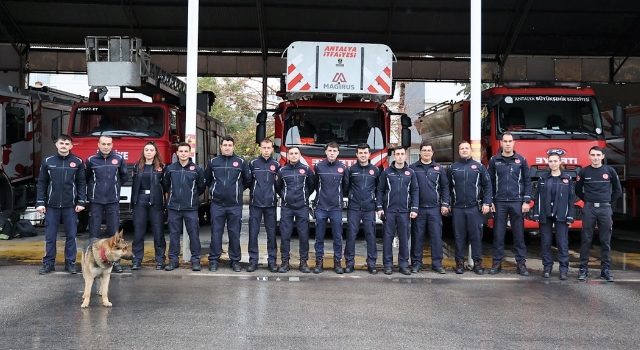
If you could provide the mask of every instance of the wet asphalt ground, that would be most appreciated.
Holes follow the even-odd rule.
[[[326,256],[325,272],[318,275],[301,273],[294,269],[285,275],[266,271],[266,236],[260,233],[261,268],[253,273],[235,273],[223,262],[217,272],[206,271],[206,253],[203,257],[203,272],[192,272],[188,263],[170,273],[153,269],[152,236],[146,235],[144,268],[132,272],[125,263],[125,273],[113,274],[109,296],[114,307],[104,308],[94,290],[89,309],[80,309],[84,284],[81,274],[71,275],[62,271],[63,231],[59,235],[57,272],[44,276],[37,275],[45,243],[43,236],[0,242],[0,346],[4,349],[107,349],[121,347],[136,349],[214,348],[239,349],[291,349],[298,348],[359,349],[390,347],[406,349],[629,349],[638,347],[640,274],[638,270],[638,240],[633,227],[622,230],[614,227],[613,252],[615,283],[607,283],[598,278],[599,250],[594,246],[589,279],[585,284],[576,280],[578,242],[571,242],[571,268],[568,281],[558,281],[557,267],[551,279],[540,278],[539,241],[534,237],[528,247],[530,278],[516,275],[511,247],[507,244],[505,270],[497,276],[478,276],[469,271],[462,275],[453,274],[453,261],[445,256],[446,276],[426,270],[408,277],[400,274],[371,276],[364,269],[365,246],[362,236],[357,241],[357,271],[351,274],[337,275],[331,271],[330,256]],[[242,229],[243,263],[248,262],[246,222]],[[200,228],[203,248],[209,247],[209,226]],[[485,265],[490,265],[490,242],[484,242]],[[297,265],[297,239],[292,240],[293,264]],[[445,253],[452,253],[451,238],[445,235]],[[425,243],[425,265],[429,268],[431,251]],[[325,242],[325,252],[332,252],[330,233]],[[86,238],[84,234],[78,238],[79,247]],[[131,232],[124,236],[130,242]]]

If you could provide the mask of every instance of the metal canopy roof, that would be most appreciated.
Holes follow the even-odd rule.
[[[199,46],[210,54],[256,55],[266,59],[269,53],[279,54],[292,42],[300,40],[375,43],[386,43],[400,60],[421,57],[444,59],[469,56],[470,47],[470,0],[200,0]],[[482,4],[482,50],[484,58],[500,63],[510,56],[530,56],[615,58],[614,71],[629,58],[640,58],[640,7],[636,0],[517,0],[484,0]],[[16,50],[51,48],[60,51],[64,48],[82,48],[85,35],[127,35],[142,38],[144,46],[167,53],[184,53],[187,41],[187,0],[66,0],[58,1],[36,0],[0,0],[0,43],[12,44]]]

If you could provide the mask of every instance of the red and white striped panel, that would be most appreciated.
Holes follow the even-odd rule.
[[[287,71],[287,75],[289,79],[287,86],[287,91],[306,91],[311,88],[310,84],[306,82],[304,76],[299,72],[294,64],[289,64]]]
[[[382,93],[391,94],[391,86],[389,82],[387,82],[391,80],[391,70],[389,67],[385,67],[382,73],[374,80],[378,83],[377,87],[372,84],[368,86],[368,91],[372,93]]]

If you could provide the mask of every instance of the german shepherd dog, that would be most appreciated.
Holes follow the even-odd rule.
[[[132,260],[133,256],[130,246],[123,240],[123,232],[122,230],[109,239],[103,239],[91,238],[83,245],[82,264],[82,271],[85,282],[85,288],[81,308],[86,308],[89,306],[91,291],[95,277],[100,277],[100,287],[97,294],[102,296],[102,302],[104,307],[111,307],[112,303],[108,299],[108,292],[110,277],[114,262],[123,259]]]

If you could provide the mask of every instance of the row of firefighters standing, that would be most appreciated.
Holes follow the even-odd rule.
[[[459,143],[460,160],[447,169],[432,160],[433,148],[427,141],[420,146],[420,160],[410,165],[406,161],[406,149],[394,148],[394,163],[381,171],[369,162],[370,150],[367,144],[358,145],[356,153],[358,161],[348,168],[338,160],[339,144],[329,143],[325,150],[327,157],[312,168],[300,162],[300,148],[290,147],[287,154],[288,162],[283,168],[272,158],[273,142],[265,139],[260,144],[261,155],[248,163],[234,153],[234,139],[228,136],[221,140],[221,155],[211,159],[204,171],[190,160],[190,145],[181,142],[177,149],[177,161],[165,167],[153,142],[146,144],[133,174],[134,233],[132,270],[139,269],[143,255],[144,234],[148,217],[154,233],[156,268],[170,271],[178,267],[179,235],[184,221],[190,240],[192,270],[200,271],[200,247],[198,217],[199,196],[209,186],[211,198],[211,239],[208,270],[216,272],[222,251],[222,238],[225,222],[229,238],[229,257],[233,271],[241,271],[240,233],[243,190],[250,187],[249,252],[248,273],[258,269],[258,237],[260,222],[264,219],[267,236],[268,268],[272,273],[290,271],[290,242],[295,218],[300,244],[300,272],[309,273],[309,196],[316,190],[314,213],[316,220],[315,273],[323,272],[324,240],[327,221],[331,222],[333,232],[342,232],[342,207],[344,194],[348,196],[347,218],[348,226],[344,252],[346,268],[342,267],[343,249],[342,234],[333,234],[334,271],[339,274],[354,271],[355,238],[362,221],[367,246],[367,265],[369,273],[376,274],[375,214],[384,221],[383,260],[384,274],[393,274],[392,240],[397,232],[399,243],[398,263],[400,272],[406,275],[422,270],[422,250],[425,233],[429,233],[432,251],[432,270],[444,274],[441,236],[442,216],[451,213],[456,244],[455,273],[463,273],[468,240],[471,244],[474,273],[483,274],[481,238],[484,214],[494,211],[493,263],[489,273],[500,274],[504,251],[504,238],[508,218],[512,227],[518,274],[528,275],[523,230],[523,214],[529,211],[532,198],[528,165],[525,158],[514,152],[513,134],[504,133],[501,143],[501,152],[491,158],[488,171],[482,164],[471,159],[470,143]],[[65,253],[65,270],[75,273],[75,230],[63,219],[85,209],[84,177],[88,180],[92,203],[91,238],[97,237],[103,210],[107,215],[107,232],[113,236],[117,227],[117,202],[100,205],[96,188],[113,186],[115,193],[127,179],[125,160],[113,150],[112,138],[101,136],[98,144],[100,151],[86,161],[87,176],[69,176],[84,167],[81,160],[70,153],[71,140],[58,139],[58,154],[44,161],[38,188],[38,212],[54,207],[53,220],[65,222],[67,237]],[[590,150],[591,165],[581,169],[575,188],[577,195],[585,201],[579,279],[587,279],[587,266],[595,224],[599,226],[602,255],[601,277],[613,282],[610,271],[611,203],[621,195],[621,187],[615,170],[601,163],[604,157],[599,146]],[[565,279],[568,268],[568,227],[573,220],[574,195],[571,177],[562,172],[559,155],[553,153],[549,158],[550,172],[538,180],[533,217],[541,223],[544,277],[550,277],[552,267],[551,250],[552,229],[555,228],[561,279]],[[46,252],[41,273],[53,272],[55,256],[55,230],[46,229]],[[276,207],[278,194],[281,199],[281,266],[276,264]],[[165,265],[165,243],[160,215],[167,208],[170,236],[169,264]],[[104,174],[106,183],[96,180],[96,174]],[[64,176],[51,176],[64,168]],[[121,272],[123,267],[114,264],[114,271]],[[56,179],[64,186],[57,187]]]

